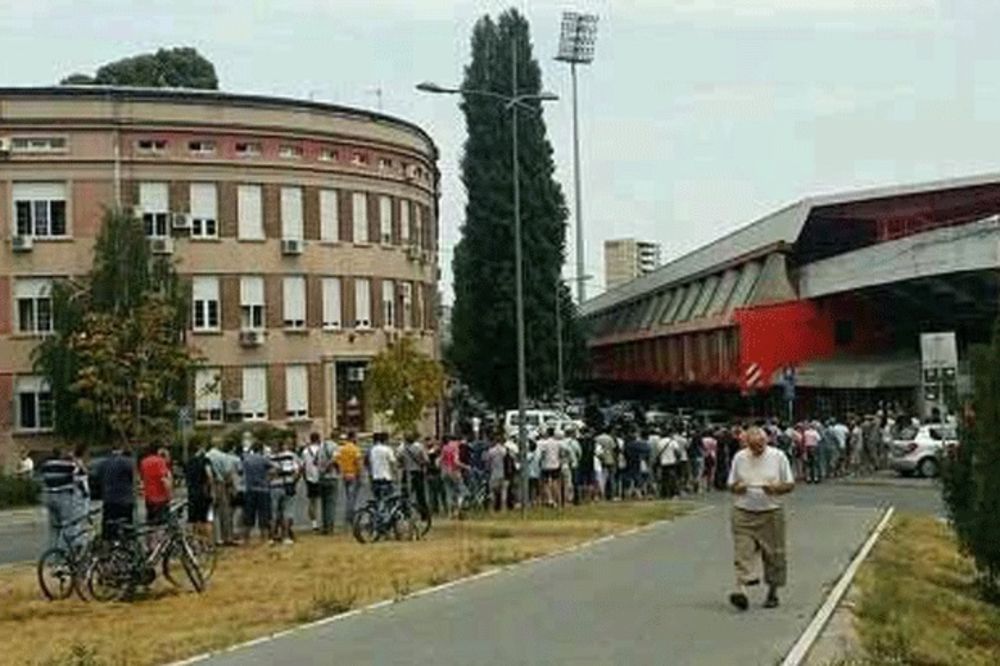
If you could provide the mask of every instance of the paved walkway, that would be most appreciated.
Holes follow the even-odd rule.
[[[742,615],[730,608],[725,598],[731,579],[731,543],[727,528],[728,506],[717,504],[699,514],[570,554],[511,569],[491,576],[292,634],[213,658],[209,663],[234,665],[285,663],[308,664],[352,663],[502,666],[543,663],[659,665],[770,665],[779,660],[794,642],[879,517],[878,509],[824,504],[820,493],[808,492],[789,501],[790,583],[779,610],[760,609],[761,598],[754,598],[752,610]]]

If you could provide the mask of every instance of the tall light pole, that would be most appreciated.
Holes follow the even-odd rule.
[[[582,203],[579,146],[577,86],[577,64],[591,64],[594,57],[598,18],[596,15],[564,11],[559,49],[556,60],[570,63],[572,82],[574,188],[575,198],[577,300],[582,304],[586,298],[585,282],[583,278],[585,271],[585,250],[583,233]]]
[[[536,94],[518,94],[518,76],[517,43],[512,41],[512,86],[510,95],[483,90],[449,87],[427,82],[418,84],[416,88],[423,92],[439,94],[452,94],[493,98],[504,104],[504,109],[511,112],[512,142],[512,165],[515,257],[515,279],[518,405],[518,443],[520,467],[521,505],[522,517],[526,516],[528,495],[526,408],[527,399],[525,345],[522,239],[520,200],[518,134],[518,108],[522,107],[535,112],[535,107],[528,106],[525,102],[536,101],[542,102],[559,100],[556,95],[544,92]]]
[[[561,287],[564,282],[570,282],[574,281],[581,283],[590,279],[594,276],[588,275],[583,276],[562,278],[557,279],[555,287],[555,320],[557,351],[557,394],[560,412],[565,414],[565,389],[564,366],[564,346],[562,328]]]

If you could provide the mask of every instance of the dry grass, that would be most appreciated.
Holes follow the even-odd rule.
[[[32,567],[10,569],[0,573],[0,663],[92,666],[160,663],[223,647],[384,599],[401,599],[415,591],[487,569],[559,550],[592,538],[680,515],[689,508],[679,504],[652,503],[612,504],[533,512],[525,523],[517,515],[438,524],[423,542],[362,545],[344,536],[329,538],[305,536],[293,547],[255,547],[226,551],[206,595],[178,593],[159,580],[148,597],[128,604],[103,604],[72,601],[52,603],[41,600]]]
[[[861,594],[856,613],[856,623],[865,651],[870,655],[867,659],[844,663],[983,666],[1000,664],[1000,608],[985,603],[977,596],[972,563],[957,552],[955,541],[949,527],[930,517],[899,516],[885,534],[862,569],[856,583]]]

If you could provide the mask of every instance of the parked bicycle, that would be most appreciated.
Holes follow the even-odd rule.
[[[187,502],[178,502],[171,505],[164,525],[148,526],[137,528],[122,524],[118,526],[119,538],[104,552],[94,558],[87,575],[87,588],[92,598],[99,601],[131,599],[139,588],[148,588],[155,581],[158,568],[169,582],[180,587],[185,579],[196,592],[203,592],[214,568],[215,552],[213,547],[209,555],[200,539],[196,547],[180,521]],[[178,564],[184,573],[184,580],[178,574]],[[202,561],[209,567],[203,569]]]
[[[95,554],[94,527],[94,518],[100,514],[101,509],[94,509],[86,514],[58,526],[58,539],[56,545],[48,549],[40,556],[37,566],[37,575],[40,588],[45,597],[50,600],[62,600],[68,598],[75,591],[82,600],[86,600],[86,575]]]
[[[393,538],[397,540],[417,540],[422,538],[430,528],[430,517],[423,518],[406,496],[396,494],[382,500],[372,499],[356,511],[353,522],[353,533],[356,540],[361,543],[368,543]]]

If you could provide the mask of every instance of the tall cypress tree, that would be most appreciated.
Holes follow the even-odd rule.
[[[464,382],[496,407],[513,406],[517,397],[513,184],[512,177],[512,114],[498,98],[464,95],[461,107],[466,119],[467,134],[461,168],[467,194],[466,217],[454,256],[455,296],[453,315],[453,340],[450,357]],[[518,110],[518,128],[524,280],[527,380],[529,396],[554,395],[557,373],[555,311],[558,297],[563,316],[563,335],[567,368],[579,357],[582,343],[569,290],[561,281],[561,268],[564,262],[567,210],[563,193],[554,176],[555,166],[540,103],[534,100]],[[502,14],[496,22],[486,15],[475,24],[472,37],[472,58],[465,70],[464,87],[509,96],[512,92],[512,49],[517,48],[517,94],[537,94],[542,90],[541,69],[532,55],[528,21],[513,8]]]

